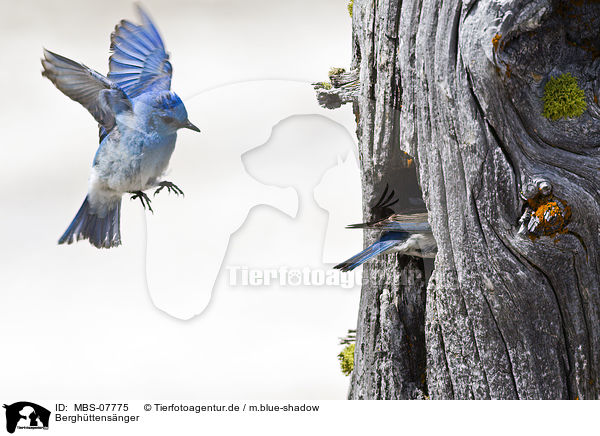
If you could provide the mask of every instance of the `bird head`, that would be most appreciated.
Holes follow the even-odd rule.
[[[175,131],[181,128],[187,128],[199,132],[201,130],[189,121],[187,111],[182,101],[177,94],[171,91],[165,91],[157,96],[153,103],[153,106],[157,115],[159,123],[167,130],[171,130]]]

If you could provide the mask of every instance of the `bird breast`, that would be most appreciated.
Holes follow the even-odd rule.
[[[141,164],[141,179],[144,185],[143,189],[147,189],[154,186],[158,183],[158,179],[163,175],[166,170],[175,147],[176,138],[176,134],[155,138],[144,143],[142,147]]]
[[[96,185],[104,189],[122,193],[148,189],[156,185],[160,177],[168,167],[169,161],[175,146],[176,134],[162,136],[155,133],[149,134],[138,129],[124,129],[113,130],[102,143],[96,155],[94,162],[94,175],[96,179]]]

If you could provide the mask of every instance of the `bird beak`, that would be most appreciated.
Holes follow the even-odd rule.
[[[185,128],[198,132],[200,132],[200,129],[193,124],[188,120],[187,119],[181,127],[184,128]]]

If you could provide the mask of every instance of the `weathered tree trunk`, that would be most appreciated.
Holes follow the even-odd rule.
[[[350,398],[418,398],[428,394],[432,399],[599,398],[600,344],[600,262],[598,257],[600,222],[600,130],[598,101],[600,3],[591,1],[393,0],[355,0],[353,16],[354,69],[359,70],[360,84],[355,100],[362,171],[365,219],[384,184],[410,166],[400,149],[415,157],[420,183],[439,250],[425,300],[422,261],[385,256],[365,267]],[[569,71],[586,93],[587,110],[581,117],[551,121],[542,116],[544,86],[550,77]]]
[[[387,398],[392,399],[414,399],[426,397],[425,309],[426,284],[423,260],[414,258],[397,256],[382,256],[363,267],[363,284],[357,329],[357,339],[354,368],[349,396],[353,399]],[[355,20],[353,71],[359,71],[360,83],[354,105],[357,121],[363,192],[363,210],[365,221],[383,217],[374,217],[373,205],[388,185],[392,187],[400,202],[396,206],[397,210],[405,211],[416,206],[409,199],[421,196],[414,164],[400,148],[400,106],[401,92],[397,61],[398,38],[393,35],[397,30],[397,13],[392,12],[391,21],[379,19],[373,7],[360,11]],[[366,232],[365,243],[370,244],[378,236],[377,232]],[[362,31],[370,35],[368,41],[362,38]]]

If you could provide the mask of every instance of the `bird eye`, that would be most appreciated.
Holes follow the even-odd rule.
[[[174,118],[168,116],[164,116],[163,119],[165,123],[170,124],[174,122]]]

